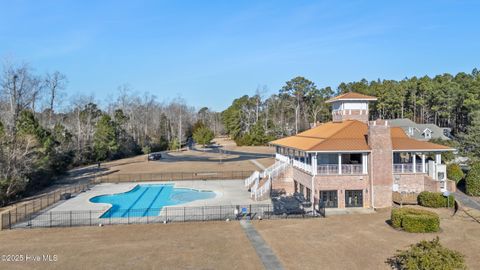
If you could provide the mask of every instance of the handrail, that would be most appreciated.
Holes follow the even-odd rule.
[[[270,192],[272,181],[275,178],[280,174],[287,168],[289,164],[288,163],[280,162],[276,162],[271,166],[266,169],[262,172],[262,177],[268,177],[264,184],[260,187],[259,186],[260,179],[258,179],[252,187],[251,190],[251,197],[256,200],[266,194]]]
[[[250,186],[253,182],[259,179],[260,175],[261,174],[257,171],[256,171],[252,173],[252,175],[245,179],[245,185],[246,187]]]
[[[396,163],[398,164],[393,164],[393,173],[413,173],[414,171],[414,167],[413,163]],[[415,164],[415,173],[423,173],[423,164],[419,163]]]

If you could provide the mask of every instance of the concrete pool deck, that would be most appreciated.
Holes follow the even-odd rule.
[[[271,205],[271,200],[257,201],[250,199],[250,194],[244,186],[244,180],[190,180],[192,181],[145,182],[113,183],[104,183],[95,185],[88,190],[80,193],[69,199],[60,202],[38,213],[31,220],[14,225],[14,227],[19,227],[40,226],[44,227],[53,226],[70,226],[72,218],[75,225],[99,224],[128,223],[135,221],[143,223],[147,222],[177,221],[186,220],[190,218],[199,218],[200,212],[203,218],[214,217],[219,215],[218,206],[231,206],[229,207],[224,207],[220,214],[227,217],[232,214],[235,206],[240,205],[244,207],[247,205]],[[110,204],[102,203],[94,203],[90,202],[91,198],[101,195],[122,193],[130,191],[137,185],[143,185],[146,184],[173,184],[177,188],[187,188],[215,192],[216,196],[214,198],[204,199],[176,205],[164,206],[158,216],[154,217],[129,217],[129,219],[123,218],[100,218],[100,216],[112,206]],[[197,208],[205,207],[201,211]]]

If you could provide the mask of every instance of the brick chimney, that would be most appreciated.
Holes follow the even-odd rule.
[[[370,159],[370,180],[372,184],[374,200],[374,207],[377,208],[391,207],[392,203],[392,187],[393,183],[392,166],[392,145],[389,122],[385,120],[378,119],[378,120],[368,122],[368,143],[371,149]]]

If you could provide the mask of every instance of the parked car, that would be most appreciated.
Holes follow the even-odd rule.
[[[161,153],[152,153],[148,155],[148,160],[160,160],[162,157]]]

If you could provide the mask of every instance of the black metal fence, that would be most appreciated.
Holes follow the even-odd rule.
[[[28,201],[19,203],[12,205],[10,209],[0,213],[0,230],[6,229],[10,228],[13,224],[21,222],[28,219],[34,215],[38,212],[54,204],[61,200],[63,196],[67,195],[71,195],[88,190],[89,188],[89,184],[80,184],[67,187],[61,188],[37,197]]]
[[[325,216],[324,209],[318,209],[312,212],[311,209],[296,211],[290,213],[277,210],[273,205],[267,204],[252,204],[248,205],[232,205],[210,206],[180,207],[165,207],[161,209],[129,209],[112,213],[107,210],[77,211],[47,211],[43,213],[32,213],[21,222],[15,224],[11,223],[9,228],[31,228],[54,227],[93,226],[98,226],[120,224],[140,224],[157,223],[188,222],[229,220],[252,219],[277,219],[300,218],[316,218]],[[15,219],[13,212],[3,218]]]
[[[254,171],[250,170],[245,171],[212,171],[190,172],[178,172],[180,171],[172,172],[148,173],[112,174],[96,177],[95,182],[97,183],[112,182],[116,183],[121,182],[133,182],[156,181],[167,181],[190,180],[221,180],[244,179],[250,176],[253,172]]]

